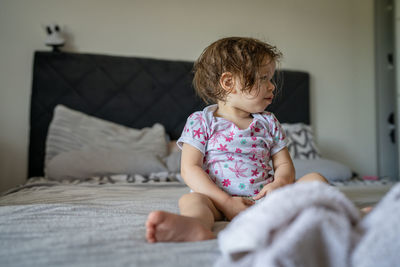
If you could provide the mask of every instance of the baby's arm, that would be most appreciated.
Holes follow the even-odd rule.
[[[239,197],[232,197],[221,189],[214,183],[211,180],[206,172],[202,169],[203,161],[203,154],[199,150],[192,146],[185,143],[182,148],[181,171],[181,175],[188,186],[194,191],[206,195],[214,203],[215,207],[223,213],[230,220],[240,212],[248,207],[248,206],[253,204],[250,200]]]
[[[283,186],[289,184],[294,183],[295,179],[295,171],[294,166],[287,148],[285,147],[277,153],[272,156],[272,160],[274,171],[274,181],[264,186],[262,190],[253,198],[256,200],[260,199],[266,195],[269,192],[275,189]]]

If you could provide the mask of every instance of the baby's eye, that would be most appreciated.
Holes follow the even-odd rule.
[[[269,79],[268,76],[263,76],[259,78],[262,80],[268,80]]]

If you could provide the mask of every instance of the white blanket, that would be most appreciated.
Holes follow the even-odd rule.
[[[245,211],[235,218],[227,228],[219,234],[218,240],[222,256],[218,259],[216,266],[334,266],[396,266],[392,263],[399,262],[400,224],[400,186],[395,187],[375,209],[361,221],[359,210],[339,191],[331,186],[317,182],[295,184],[276,190],[259,203]]]
[[[362,238],[353,252],[351,258],[352,262],[352,266],[361,266],[365,267],[374,266],[385,267],[400,266],[400,184],[396,184],[390,191],[372,211],[363,219],[359,225],[363,232]]]

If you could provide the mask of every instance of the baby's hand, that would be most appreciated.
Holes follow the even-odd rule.
[[[287,184],[281,183],[275,180],[275,181],[264,186],[262,190],[252,199],[257,200],[258,200],[264,197],[269,193],[274,190]]]
[[[232,220],[237,214],[251,206],[255,203],[255,202],[246,197],[230,197],[226,203],[225,204],[225,208],[223,211],[224,215],[226,216],[228,220]]]

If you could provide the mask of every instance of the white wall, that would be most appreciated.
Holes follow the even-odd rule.
[[[254,1],[224,0],[216,1],[174,0],[135,0],[102,1],[96,0],[72,0],[68,1],[52,0],[0,0],[0,191],[25,181],[27,169],[28,128],[32,62],[32,57],[35,50],[49,49],[44,46],[45,35],[41,25],[58,22],[70,36],[68,50],[73,51],[125,55],[146,56],[160,58],[194,60],[207,44],[219,38],[232,35],[256,37],[277,45],[285,55],[283,68],[307,71],[312,75],[312,121],[318,143],[323,155],[347,164],[362,175],[375,175],[377,171],[374,92],[373,0],[264,0]]]

